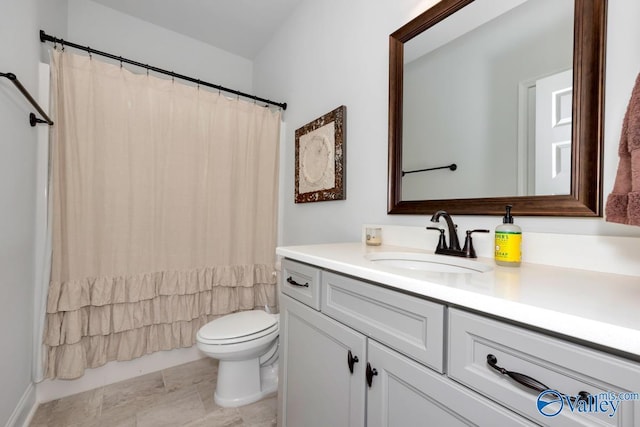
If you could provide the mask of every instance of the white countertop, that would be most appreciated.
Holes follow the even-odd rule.
[[[495,267],[492,271],[481,273],[457,274],[420,271],[381,266],[365,258],[366,253],[392,251],[434,253],[430,251],[386,245],[370,247],[360,243],[339,243],[314,245],[279,247],[276,252],[281,256],[386,285],[404,291],[493,315],[571,337],[598,346],[602,346],[625,353],[636,360],[640,359],[640,277],[524,263],[519,268],[496,266],[493,259],[478,257],[477,261]]]

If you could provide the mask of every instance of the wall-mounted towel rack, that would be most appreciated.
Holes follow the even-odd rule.
[[[402,176],[413,173],[429,171],[443,169],[448,169],[452,171],[454,171],[457,169],[457,165],[455,163],[450,165],[445,166],[422,169],[407,171],[402,171]]]
[[[29,113],[29,122],[32,127],[39,123],[45,123],[49,125],[53,125],[54,123],[47,115],[31,95],[21,83],[17,78],[15,74],[11,73],[0,73],[0,77],[4,77],[10,80],[18,89],[37,111],[43,119],[38,118],[34,113]]]

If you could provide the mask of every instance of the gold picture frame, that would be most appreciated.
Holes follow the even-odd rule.
[[[335,200],[343,200],[347,197],[345,193],[346,115],[346,106],[343,105],[296,130],[295,135],[295,203],[302,203]]]

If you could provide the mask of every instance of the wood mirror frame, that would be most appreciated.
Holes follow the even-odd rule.
[[[573,110],[571,191],[569,195],[531,196],[401,201],[402,175],[402,131],[404,43],[456,12],[475,0],[442,0],[435,5],[390,35],[389,55],[388,210],[388,214],[431,214],[442,208],[453,214],[501,215],[506,204],[513,204],[513,214],[527,215],[598,217],[602,215],[602,168],[604,101],[604,79],[607,0],[575,0],[573,68]]]

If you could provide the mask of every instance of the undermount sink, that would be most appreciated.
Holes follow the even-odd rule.
[[[456,258],[449,256],[430,254],[406,252],[379,252],[366,254],[365,258],[378,265],[403,269],[442,273],[482,273],[492,271],[494,267],[479,262],[464,258]]]

